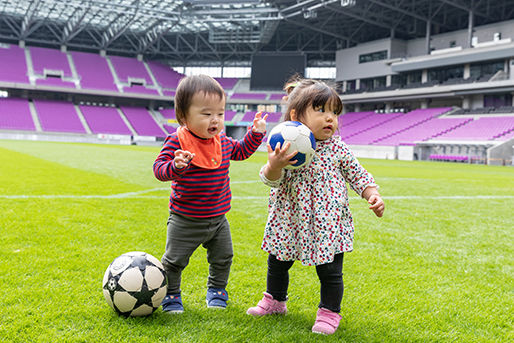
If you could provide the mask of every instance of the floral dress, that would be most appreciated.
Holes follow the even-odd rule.
[[[367,186],[377,186],[371,174],[362,167],[347,145],[337,136],[333,136],[327,140],[317,142],[316,152],[310,164],[302,168],[294,170],[283,170],[280,179],[275,181],[267,180],[261,169],[260,175],[263,182],[271,187],[269,202],[269,213],[262,245],[263,250],[276,256],[278,260],[287,261],[299,260],[304,265],[318,265],[332,262],[335,254],[352,251],[354,231],[352,216],[349,209],[347,182],[354,191],[361,195]]]

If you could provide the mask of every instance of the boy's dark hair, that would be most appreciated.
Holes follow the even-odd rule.
[[[175,112],[177,121],[180,125],[184,125],[186,118],[193,96],[197,93],[202,93],[205,95],[218,95],[220,99],[227,99],[224,91],[220,84],[214,79],[207,75],[193,75],[182,78],[177,87],[175,97]]]
[[[315,109],[323,107],[328,103],[338,115],[343,111],[343,105],[341,99],[333,87],[330,86],[323,82],[310,79],[303,79],[298,82],[293,91],[289,94],[288,98],[287,109],[283,119],[286,121],[292,120],[291,115],[291,111],[294,110],[298,120],[303,119],[308,108],[311,107]]]

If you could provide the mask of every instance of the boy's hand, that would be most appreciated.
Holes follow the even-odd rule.
[[[177,169],[181,169],[187,167],[193,158],[194,158],[195,154],[188,151],[186,151],[178,149],[175,152],[174,164]]]
[[[376,194],[373,194],[369,197],[368,202],[371,206],[370,205],[369,209],[374,210],[373,211],[377,217],[382,217],[383,214],[385,209],[385,205],[382,199],[378,193],[374,193]]]
[[[253,120],[253,124],[252,131],[255,132],[263,133],[266,132],[266,120],[268,116],[267,112],[262,118],[262,112],[257,112],[259,113],[256,113],[254,118]]]

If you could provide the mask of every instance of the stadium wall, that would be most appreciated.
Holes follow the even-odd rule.
[[[514,165],[514,138],[508,141],[507,141],[502,144],[492,147],[487,150],[487,159],[489,165]],[[510,160],[509,158],[510,155]]]
[[[392,60],[400,58],[410,58],[420,56],[428,55],[426,48],[426,38],[422,38],[405,41],[400,39],[390,38],[359,44],[353,47],[336,51],[336,81],[340,81],[376,77],[385,76],[395,74],[392,70],[390,63]],[[514,42],[514,20],[476,27],[474,29],[474,36],[479,45],[485,43],[494,41],[496,33],[500,33],[501,39],[507,41],[510,39]],[[467,29],[447,33],[431,35],[430,45],[432,50],[440,50],[447,49],[454,45],[463,49],[468,48],[468,32]],[[387,59],[378,61],[363,63],[359,63],[359,56],[385,50],[387,51]]]

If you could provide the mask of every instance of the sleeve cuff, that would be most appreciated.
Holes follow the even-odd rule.
[[[282,169],[280,178],[276,180],[273,180],[273,181],[266,178],[263,172],[263,170],[265,166],[263,166],[260,171],[259,174],[262,182],[266,185],[273,188],[278,188],[284,176],[285,171]]]

